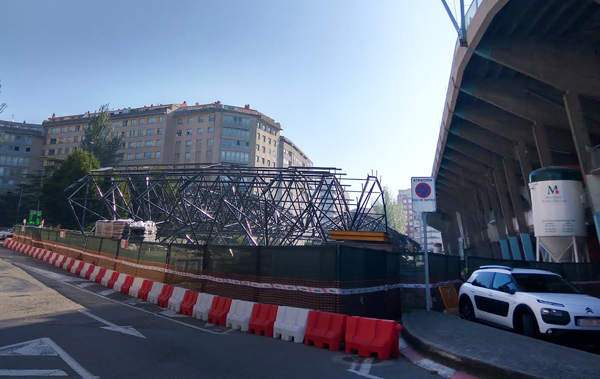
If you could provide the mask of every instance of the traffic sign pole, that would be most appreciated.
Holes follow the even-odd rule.
[[[425,280],[426,310],[429,312],[431,308],[431,294],[429,272],[429,264],[427,242],[427,213],[422,211],[422,222],[423,226],[424,234],[423,242],[425,251],[424,252],[424,260],[425,276]]]

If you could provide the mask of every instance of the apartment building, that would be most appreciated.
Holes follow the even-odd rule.
[[[313,167],[313,162],[309,159],[307,155],[303,153],[301,149],[288,138],[281,135],[279,139],[278,154],[277,167],[287,168],[291,166],[300,167]]]
[[[42,126],[38,124],[31,124],[0,120],[0,194],[5,194],[8,192],[16,191],[20,186],[28,181],[27,175],[33,175],[38,173],[41,167],[41,162],[40,158],[44,141]]]
[[[398,194],[397,200],[399,204],[402,204],[402,208],[406,216],[406,235],[416,241],[423,245],[425,231],[427,234],[427,247],[429,251],[434,251],[434,244],[438,243],[441,244],[442,242],[441,232],[429,226],[424,226],[422,222],[422,212],[413,212],[412,205],[411,189],[407,189],[405,190],[400,190]]]
[[[181,104],[153,105],[146,107],[121,109],[110,112],[114,130],[124,136],[120,151],[123,155],[121,165],[196,164],[220,163],[260,167],[277,167],[278,145],[281,129],[279,123],[247,105],[243,107],[228,106],[220,103],[189,105],[185,102]],[[79,148],[91,112],[79,115],[60,117],[53,116],[42,123],[46,133],[46,138],[43,155],[62,158]]]

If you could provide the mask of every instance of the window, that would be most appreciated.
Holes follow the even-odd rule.
[[[210,115],[209,118],[208,122],[209,120],[209,122],[213,122],[215,121],[215,117],[214,115]]]
[[[199,123],[203,123],[204,121],[204,117],[198,117],[198,121]]]
[[[208,132],[209,133],[214,133],[214,127],[209,127]]]
[[[265,147],[263,145],[262,150],[262,152],[265,153],[266,151]]]
[[[159,116],[158,123],[163,123],[164,119],[164,117],[163,116]]]
[[[144,125],[144,123],[145,119],[141,118],[140,120],[139,118],[139,123],[140,127],[142,125]]]
[[[124,131],[122,132],[121,133],[121,137],[125,137],[126,136],[126,132]]]
[[[196,151],[195,154],[195,158],[196,160],[201,159],[201,153],[200,151]]]
[[[134,148],[134,143],[133,142],[129,142],[128,144],[128,148]]]
[[[138,130],[137,136],[138,135],[139,136],[143,136],[143,130],[142,129]]]
[[[190,152],[186,152],[185,155],[185,159],[188,160],[191,158],[191,154]]]
[[[259,133],[257,133],[257,139],[260,140],[260,136],[261,137]]]
[[[48,151],[48,155],[53,156],[51,155],[55,155],[55,149],[49,149]]]
[[[123,120],[122,122],[122,126],[127,126],[128,124],[128,120]]]
[[[142,159],[141,158],[141,153],[136,153],[135,155],[135,159],[138,160]]]
[[[518,274],[516,272],[513,276],[521,290],[525,292],[546,293],[557,293],[576,294],[581,292],[561,277],[557,275],[541,274],[526,274],[522,273]]]
[[[176,135],[178,136],[182,136],[182,130],[177,130]]]
[[[68,154],[69,152],[69,148],[67,148],[69,147],[65,148],[65,154]]]
[[[266,142],[266,138],[267,137],[263,136],[263,142]]]
[[[52,128],[51,130],[51,134],[57,134],[58,132],[58,128],[54,127],[56,128]]]
[[[142,146],[142,141],[137,141],[136,146],[137,148],[141,148]]]
[[[81,129],[81,125],[77,125],[76,127],[76,131],[80,131]]]
[[[175,146],[175,148],[179,150],[181,147],[181,141],[176,141]]]
[[[161,139],[157,139],[156,142],[155,146],[156,144],[156,146],[160,146],[162,145],[162,141]]]
[[[164,134],[163,133],[163,128],[158,128],[157,130],[157,134],[160,135]]]
[[[63,149],[61,147],[60,149],[59,147],[58,152],[59,155],[62,154]]]
[[[256,158],[256,162],[259,163],[260,159],[257,155]]]
[[[207,150],[206,153],[206,158],[210,158],[208,159],[212,158],[212,150]]]
[[[131,122],[131,126],[136,126],[137,122],[137,121],[136,119],[132,119]]]
[[[265,162],[265,160],[263,157],[262,159],[262,164],[266,163]]]
[[[235,125],[249,128],[251,124],[251,122],[250,118],[246,117],[234,116],[225,115],[224,117],[223,115],[223,124],[231,125]]]
[[[177,121],[177,125],[182,125],[183,123],[183,119],[178,119]]]
[[[208,139],[208,145],[213,145],[214,141],[212,138],[210,139]]]
[[[114,121],[113,123],[113,127],[118,127],[120,126],[120,122],[118,121]]]
[[[149,140],[145,141],[145,147],[152,147],[153,145],[153,140]]]
[[[188,117],[187,122],[189,124],[193,123],[193,117]]]
[[[161,153],[162,152],[158,151],[156,152],[155,153],[155,158],[160,158],[161,154]]]
[[[151,152],[147,152],[145,153],[144,154],[144,159],[148,159],[152,158],[152,154]]]
[[[480,272],[474,279],[472,283],[472,285],[485,288],[490,288],[491,286],[492,279],[494,274],[493,272]]]
[[[57,140],[56,138],[51,138],[49,144],[56,144]]]
[[[88,125],[86,123],[85,125],[84,123],[83,128],[84,131],[88,129]]]
[[[68,129],[69,132],[75,131],[74,130],[73,126],[69,126]]]
[[[220,155],[221,160],[224,161],[236,162],[245,163],[249,161],[249,154],[243,152],[233,151],[221,150]]]
[[[267,165],[270,166],[270,160],[267,160]]]
[[[150,136],[154,135],[154,129],[147,129],[146,132],[146,136]]]
[[[66,127],[61,127],[61,133],[67,132],[66,131]]]
[[[180,159],[180,153],[175,153],[174,157],[175,161],[179,161]]]
[[[126,159],[128,160],[132,160],[133,156],[133,154],[129,153],[128,152],[127,157]]]
[[[30,146],[29,148],[28,146],[26,149],[26,152],[30,152],[31,150]]]
[[[155,117],[149,117],[148,120],[148,124],[154,124],[155,122]]]
[[[256,150],[260,152],[260,147],[257,143],[256,146]]]
[[[60,137],[58,141],[59,144],[63,144],[64,142],[64,137]]]
[[[192,141],[190,140],[186,140],[186,147],[191,147],[192,145]]]
[[[268,149],[268,154],[271,155],[271,149]]]
[[[187,129],[186,134],[187,136],[188,134],[188,136],[193,134],[192,129]]]
[[[135,130],[130,130],[129,136],[131,137],[135,136]]]
[[[270,146],[271,142],[271,138],[268,139],[268,143]]]
[[[196,146],[199,147],[203,146],[202,145],[202,140],[197,140],[196,142]]]
[[[221,135],[223,136],[234,137],[245,139],[249,139],[250,137],[250,132],[246,130],[239,129],[226,127],[223,127],[221,131]]]
[[[197,134],[202,134],[203,132],[203,128],[198,128],[197,130]]]

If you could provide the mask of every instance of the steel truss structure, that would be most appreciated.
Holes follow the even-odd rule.
[[[220,245],[283,246],[326,243],[330,240],[328,230],[388,232],[385,208],[375,204],[385,204],[382,188],[376,176],[367,176],[365,180],[349,179],[336,168],[305,168],[295,167],[284,169],[213,165],[182,166],[133,168],[129,167],[96,169],[65,189],[72,212],[82,232],[81,216],[84,211],[93,218],[110,220],[131,218],[136,221],[154,221],[157,225],[157,234],[160,242]]]

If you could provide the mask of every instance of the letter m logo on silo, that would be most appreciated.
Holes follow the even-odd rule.
[[[558,187],[556,184],[554,187],[550,186],[548,186],[548,195],[553,194],[558,195],[559,193]]]

